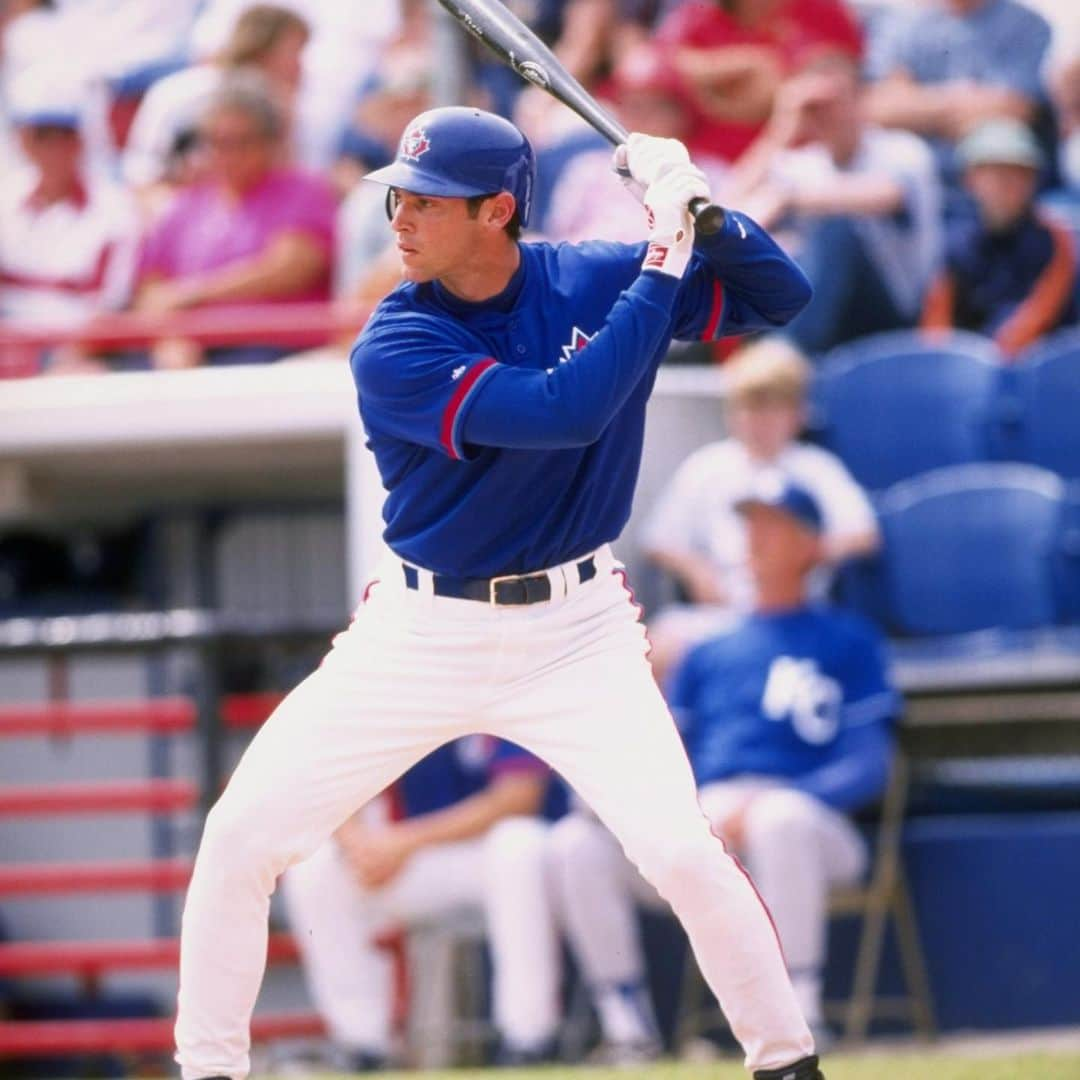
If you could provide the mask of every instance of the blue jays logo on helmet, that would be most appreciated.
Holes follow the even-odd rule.
[[[413,126],[407,130],[401,141],[399,154],[401,158],[413,161],[418,161],[420,157],[430,149],[430,142],[425,131],[420,126]]]
[[[513,195],[522,227],[528,224],[535,181],[535,160],[531,144],[513,124],[495,114],[471,107],[451,106],[430,110],[417,116],[406,128],[393,163],[367,175],[364,179],[417,194],[459,197],[491,195],[505,190]]]

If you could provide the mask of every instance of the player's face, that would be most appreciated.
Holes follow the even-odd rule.
[[[818,536],[786,511],[767,506],[750,506],[744,511],[750,567],[755,581],[760,585],[789,584],[799,582],[818,560],[820,545]]]
[[[391,222],[403,275],[407,280],[421,282],[454,276],[475,257],[476,245],[482,234],[483,225],[477,217],[470,215],[467,200],[463,198],[421,195],[393,187],[390,192]]]

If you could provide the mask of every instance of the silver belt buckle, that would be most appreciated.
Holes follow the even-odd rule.
[[[518,579],[524,575],[512,574],[489,578],[489,602],[493,605],[497,605],[496,592],[498,583]]]

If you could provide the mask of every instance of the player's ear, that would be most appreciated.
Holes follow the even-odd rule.
[[[515,198],[508,192],[501,192],[486,200],[484,205],[485,215],[485,221],[500,230],[505,228],[513,218],[516,206]]]

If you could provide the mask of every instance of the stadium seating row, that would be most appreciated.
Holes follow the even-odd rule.
[[[842,599],[874,618],[893,636],[962,634],[989,629],[1028,630],[1080,623],[1080,485],[1041,467],[1012,463],[985,463],[943,467],[899,482],[874,498],[884,540],[879,557],[852,566],[842,574]]]
[[[813,437],[842,458],[858,481],[872,491],[881,491],[898,482],[939,467],[987,461],[1022,462],[1043,467],[1071,480],[1080,478],[1080,331],[1060,332],[1008,364],[990,340],[964,331],[932,336],[905,331],[877,335],[835,349],[824,358],[813,387],[810,429]]]

